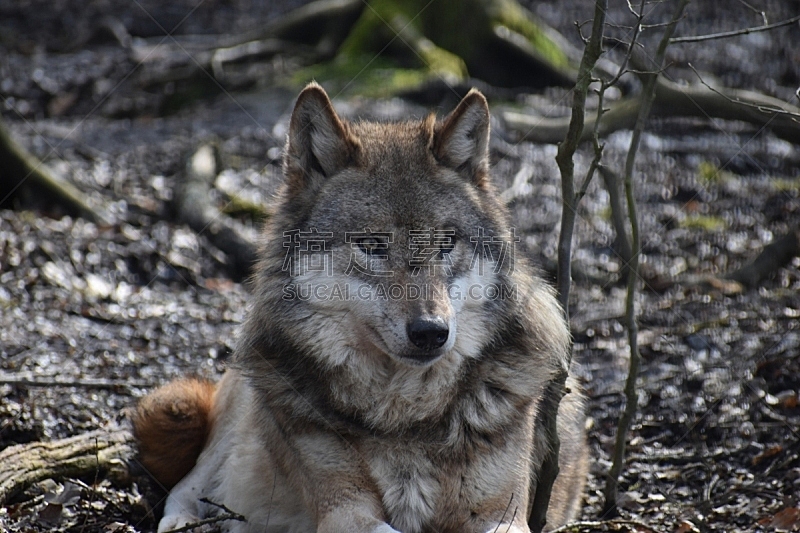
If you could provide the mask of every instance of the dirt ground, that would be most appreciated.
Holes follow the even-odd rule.
[[[0,92],[3,117],[17,140],[84,191],[92,202],[107,205],[113,224],[101,226],[48,211],[0,210],[0,448],[40,440],[51,440],[125,423],[125,409],[155,386],[182,375],[221,376],[248,303],[247,287],[228,278],[224,254],[175,218],[171,205],[188,155],[203,142],[214,142],[219,149],[222,171],[214,184],[219,206],[233,194],[267,206],[280,180],[280,152],[294,92],[266,87],[210,95],[167,115],[160,112],[169,92],[151,93],[132,84],[137,66],[106,28],[109,15],[134,38],[167,39],[165,33],[207,35],[251,30],[303,2],[251,0],[169,2],[106,0],[0,0]],[[796,259],[753,290],[738,291],[680,279],[731,272],[756,257],[764,246],[797,227],[800,219],[800,148],[743,122],[693,119],[657,119],[649,127],[637,160],[637,194],[643,237],[640,345],[644,361],[639,383],[639,408],[621,481],[621,513],[632,531],[692,532],[800,531],[800,260]],[[605,188],[596,178],[581,206],[574,257],[587,276],[576,279],[570,306],[575,349],[589,401],[592,467],[582,520],[602,520],[602,488],[624,399],[621,393],[628,362],[628,346],[622,322],[624,298]],[[7,531],[153,532],[164,495],[143,477],[122,484],[101,480],[55,480],[36,485],[0,511],[0,529]],[[800,25],[669,49],[669,77],[691,80],[690,64],[714,77],[707,82],[759,91],[797,105],[800,82]],[[520,173],[528,183],[515,189],[509,203],[516,226],[534,260],[545,266],[555,260],[561,201],[554,146],[519,143],[497,118],[492,155],[495,181],[505,191]],[[712,0],[693,1],[677,35],[697,35],[753,26],[783,20],[800,13],[798,0],[732,0],[723,6]],[[574,22],[590,19],[593,1],[584,0],[525,2],[578,46]],[[335,100],[343,115],[395,118],[426,113],[422,106],[396,99],[380,101],[353,98]],[[555,89],[520,97],[515,104],[565,114],[569,92]],[[606,163],[621,172],[631,134],[623,130],[606,138]],[[622,37],[625,3],[612,1],[608,19]],[[653,2],[653,20],[660,23],[673,8],[673,2]],[[10,381],[72,381],[74,386],[11,385]],[[587,146],[578,155],[578,174],[586,170],[592,154]],[[645,39],[656,39],[659,27],[647,29]],[[242,219],[255,230],[259,221]]]

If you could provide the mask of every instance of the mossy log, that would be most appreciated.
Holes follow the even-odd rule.
[[[96,223],[107,223],[105,216],[97,209],[90,206],[81,192],[70,183],[58,178],[39,160],[14,140],[11,134],[0,119],[0,209],[20,205],[26,208],[38,208],[59,211],[66,215],[83,217]]]
[[[461,59],[472,76],[480,78],[498,86],[529,86],[572,85],[576,75],[571,54],[564,48],[569,46],[561,36],[513,0],[464,0],[457,8],[445,2],[429,2],[425,0],[378,0],[364,11],[340,49],[339,54],[350,57],[379,52],[391,44],[397,44],[393,47],[407,57],[414,47],[405,42],[394,22],[400,17],[404,27],[409,27],[433,42],[436,46]],[[431,61],[429,57],[421,56],[422,61]]]
[[[0,452],[0,506],[4,505],[14,497],[36,483],[48,479],[80,478],[85,479],[108,477],[115,479],[126,479],[128,475],[128,463],[135,455],[132,433],[123,427],[110,430],[100,429],[65,439],[48,442],[36,442],[8,447]]]
[[[659,76],[656,89],[652,115],[664,117],[683,117],[714,118],[744,121],[760,127],[768,127],[779,137],[796,144],[800,144],[800,109],[781,100],[751,91],[726,88],[712,89],[704,85],[682,85]],[[550,144],[560,143],[564,138],[569,124],[569,117],[550,118],[512,111],[505,111],[501,115],[507,127],[518,134],[518,140]],[[638,95],[625,98],[609,106],[609,110],[603,114],[597,133],[602,137],[619,130],[633,128],[642,101]],[[596,112],[591,110],[587,115],[580,141],[589,141],[594,131]]]
[[[432,79],[444,78],[453,83],[475,77],[497,87],[521,87],[572,86],[576,78],[576,59],[580,54],[564,37],[514,0],[465,0],[457,6],[450,3],[421,0],[376,0],[367,5],[359,0],[320,0],[298,8],[260,30],[233,36],[176,37],[173,44],[160,41],[132,46],[132,59],[144,66],[138,76],[138,84],[147,87],[176,82],[188,91],[201,81],[209,82],[209,73],[218,82],[231,89],[265,81],[263,71],[228,68],[235,64],[270,60],[273,56],[294,57],[302,67],[291,76],[282,75],[283,82],[299,88],[313,78],[361,95],[384,96],[412,89]]]

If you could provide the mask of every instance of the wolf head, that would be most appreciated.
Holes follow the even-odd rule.
[[[278,277],[281,281],[281,315],[294,322],[285,325],[327,364],[337,366],[352,358],[389,359],[400,365],[426,367],[444,359],[476,358],[505,313],[499,313],[515,295],[515,237],[509,230],[504,210],[489,179],[488,145],[490,120],[487,102],[480,92],[472,90],[448,116],[438,122],[433,115],[421,120],[398,123],[350,122],[339,118],[323,88],[313,83],[300,93],[291,118],[284,160],[286,183],[281,205],[268,230],[267,258],[259,269],[271,271],[269,284],[262,284],[262,292],[274,291]]]

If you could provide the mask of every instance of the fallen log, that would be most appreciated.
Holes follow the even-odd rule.
[[[55,176],[42,162],[15,141],[0,119],[0,208],[11,207],[16,202],[27,208],[37,207],[49,210],[60,210],[64,214],[75,217],[82,217],[99,224],[110,224],[101,210],[93,207],[87,202],[83,194],[72,184]]]
[[[134,458],[135,452],[133,436],[127,428],[113,428],[96,430],[69,438],[48,442],[36,442],[12,446],[0,451],[0,505],[4,505],[11,499],[36,483],[48,479],[76,478],[91,479],[103,477],[120,480],[127,479],[129,474],[128,462]]]
[[[652,115],[663,117],[694,117],[744,121],[760,127],[768,127],[779,137],[795,144],[800,144],[800,109],[781,100],[751,91],[726,88],[713,89],[706,85],[682,85],[659,76],[656,88]],[[555,144],[562,141],[569,125],[569,117],[545,117],[513,111],[503,111],[501,116],[507,128],[517,133],[517,140],[548,144]],[[598,131],[599,136],[603,137],[619,130],[633,128],[641,103],[640,97],[636,95],[618,101],[602,116]],[[588,111],[581,137],[581,142],[590,140],[594,132],[596,111]]]
[[[751,289],[759,286],[761,282],[776,271],[789,263],[792,259],[800,254],[800,228],[794,228],[785,235],[766,246],[754,260],[726,276],[727,279],[735,281]]]
[[[212,204],[210,192],[213,181],[217,174],[214,148],[210,145],[203,145],[188,159],[183,184],[179,189],[175,200],[175,204],[179,220],[189,225],[194,231],[210,240],[213,245],[226,254],[231,275],[237,281],[241,281],[249,275],[256,260],[256,248],[255,236],[244,225],[224,214]]]
[[[768,278],[781,268],[789,264],[794,257],[800,256],[800,228],[793,228],[785,235],[767,245],[755,259],[736,270],[723,275],[705,274],[687,274],[672,278],[655,277],[647,281],[648,288],[660,292],[676,285],[714,290],[726,295],[740,294],[746,290],[757,288]]]

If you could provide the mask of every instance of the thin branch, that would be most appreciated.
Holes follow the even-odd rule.
[[[650,29],[655,29],[664,27],[664,28],[668,26],[670,22],[666,22],[662,23],[657,23],[645,25],[643,25],[643,29],[649,30]]]
[[[605,500],[605,511],[614,513],[617,509],[618,480],[623,466],[628,432],[636,412],[638,400],[636,385],[641,360],[638,348],[638,327],[635,302],[638,277],[638,259],[641,252],[641,243],[635,199],[633,179],[634,165],[641,138],[654,101],[658,74],[653,72],[646,80],[642,93],[642,102],[632,136],[625,167],[625,189],[628,208],[628,215],[631,226],[632,255],[629,267],[626,302],[626,321],[630,350],[630,366],[625,385],[626,406],[619,420],[611,467],[609,471],[604,492]],[[659,69],[662,64],[672,33],[683,15],[684,9],[690,0],[681,0],[672,19],[666,29],[658,46],[654,61]]]
[[[637,14],[629,0],[627,1],[630,10],[636,17],[636,22],[634,28],[634,33],[628,44],[625,56],[620,66],[616,75],[609,81],[601,81],[601,86],[597,93],[598,95],[597,114],[593,129],[592,140],[594,151],[594,155],[584,180],[576,196],[576,206],[585,195],[596,171],[601,163],[604,145],[600,144],[599,140],[600,136],[600,124],[603,116],[607,110],[604,106],[605,93],[608,88],[618,83],[622,76],[628,71],[627,66],[631,58],[641,30],[644,10],[646,0],[642,0]]]
[[[602,157],[604,146],[595,139],[593,142],[594,152],[594,156],[591,162],[583,182],[576,196],[578,202],[583,199],[588,189],[588,187],[595,174],[597,169],[599,168]]]
[[[505,509],[493,533],[497,533],[499,529],[500,525],[502,525],[504,519],[510,508],[514,498],[514,493],[512,493],[506,508]]]
[[[601,163],[603,146],[599,144],[600,132],[600,126],[602,118],[606,111],[603,107],[605,92],[607,88],[617,83],[624,74],[631,71],[629,67],[634,52],[637,46],[643,47],[638,41],[639,35],[643,27],[645,0],[642,0],[637,14],[632,8],[630,11],[636,15],[634,34],[628,43],[626,53],[616,76],[611,81],[602,83],[598,96],[598,111],[593,130],[592,139],[595,155],[590,167],[589,173],[586,180],[586,186]],[[622,222],[615,227],[618,231],[617,241],[618,247],[623,254],[624,264],[629,264],[632,254],[625,229],[624,218],[618,192],[619,186],[616,181],[606,179],[612,211],[616,208],[620,211],[616,213],[612,212],[612,216]]]
[[[638,13],[634,10],[631,0],[626,0],[627,5],[630,12],[638,19],[637,22],[637,26],[638,26],[643,16],[641,13],[643,11],[641,7]]]
[[[696,74],[701,84],[713,92],[719,95],[732,103],[738,104],[749,107],[764,113],[788,116],[795,121],[800,118],[800,113],[788,111],[774,106],[754,104],[738,98],[733,98],[716,89],[707,83],[691,63],[688,63],[689,68]]]
[[[569,313],[568,308],[571,279],[571,249],[577,210],[578,197],[575,192],[574,173],[574,157],[584,128],[586,99],[589,88],[593,80],[592,72],[603,51],[603,36],[608,0],[596,0],[592,32],[582,57],[573,96],[572,114],[567,135],[559,146],[556,157],[562,180],[562,213],[558,247],[558,272],[557,279],[559,298],[567,325],[569,325]],[[543,429],[548,443],[547,452],[538,473],[538,481],[531,505],[531,510],[528,523],[532,533],[540,533],[546,525],[546,515],[550,500],[553,485],[559,471],[558,461],[560,444],[557,429],[557,413],[559,404],[565,393],[565,385],[572,358],[572,350],[570,345],[565,366],[559,369],[547,385],[543,406]]]
[[[616,236],[613,248],[617,253],[623,265],[629,265],[632,255],[631,246],[625,221],[626,213],[620,186],[623,182],[620,176],[605,165],[600,165],[599,169],[609,195],[609,204],[611,211],[611,220]],[[625,271],[623,275],[628,275]]]
[[[226,505],[212,501],[208,497],[204,497],[199,499],[200,502],[216,507],[226,513],[237,515],[239,514],[236,513],[226,506]]]
[[[229,508],[222,504],[216,503],[211,501],[206,498],[201,498],[200,501],[207,504],[217,507],[225,511],[221,514],[184,525],[184,526],[166,531],[165,533],[180,533],[187,532],[200,527],[225,521],[233,520],[243,522],[247,522],[246,517],[238,513],[233,512]]]
[[[558,248],[559,268],[557,284],[558,296],[568,322],[569,320],[568,308],[570,285],[571,244],[576,213],[574,181],[574,163],[573,158],[584,130],[586,97],[592,80],[591,73],[602,52],[602,37],[608,0],[597,0],[591,38],[586,47],[581,62],[578,79],[574,90],[572,112],[566,136],[558,148],[556,159],[561,175],[562,187],[562,217]]]
[[[764,25],[770,24],[765,11],[758,9],[750,4],[744,0],[738,0],[740,4],[745,6],[755,13],[761,16]]]
[[[619,69],[617,75],[606,83],[606,86],[609,87],[617,83],[619,80],[625,73],[632,72],[627,66],[630,62],[634,49],[637,44],[637,40],[641,29],[641,18],[638,18],[637,21],[632,38],[628,44],[627,50]],[[598,121],[602,116],[598,115]],[[644,1],[642,3],[644,6]]]
[[[767,31],[777,28],[790,25],[800,21],[800,16],[796,16],[789,19],[779,22],[756,27],[742,29],[699,36],[691,36],[674,38],[670,39],[670,44],[677,44],[699,42],[711,40],[720,39],[760,32]]]

